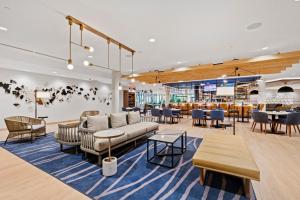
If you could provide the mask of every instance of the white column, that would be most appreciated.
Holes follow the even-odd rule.
[[[120,94],[119,86],[120,82],[121,74],[119,71],[112,71],[112,113],[115,113],[120,112]]]
[[[266,86],[265,81],[261,79],[262,80],[259,80],[257,81],[258,85],[258,92],[259,92],[257,101],[258,101],[259,104],[266,104]],[[265,110],[265,107],[264,108]]]
[[[167,108],[170,102],[170,88],[169,87],[165,87],[165,91],[166,99],[165,104]]]

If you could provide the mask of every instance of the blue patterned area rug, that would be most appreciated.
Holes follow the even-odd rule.
[[[116,150],[112,155],[118,155],[118,173],[111,177],[103,177],[101,173],[101,168],[92,162],[82,159],[82,154],[75,155],[74,148],[70,148],[63,152],[60,151],[59,144],[55,142],[53,135],[49,133],[47,137],[41,137],[37,139],[32,143],[25,141],[8,142],[5,147],[1,142],[1,146],[21,158],[91,198],[105,200],[130,199],[136,200],[149,199],[170,199],[174,200],[179,199],[188,199],[192,200],[205,199],[247,199],[244,195],[242,180],[236,177],[211,172],[207,172],[205,186],[199,185],[199,169],[192,166],[192,159],[193,155],[202,140],[197,138],[188,137],[188,145],[187,150],[183,156],[178,156],[179,163],[176,167],[171,169],[148,163],[146,159],[146,145],[144,141],[136,148],[120,153]],[[169,162],[163,159],[159,162]]]

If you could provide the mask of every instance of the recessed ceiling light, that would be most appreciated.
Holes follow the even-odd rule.
[[[266,50],[270,48],[267,46],[265,47],[263,47],[262,50]]]
[[[88,58],[93,58],[93,56],[91,55],[89,55]]]
[[[0,30],[4,31],[8,31],[9,30],[5,27],[1,27],[0,25]]]
[[[182,64],[183,62],[182,61],[178,61],[177,64]]]
[[[153,43],[157,40],[155,38],[151,38],[150,37],[149,42]]]
[[[225,74],[223,74],[222,77],[224,78],[228,75]]]
[[[262,25],[262,23],[260,22],[255,22],[257,23],[253,23],[247,26],[247,29],[250,30],[255,30],[261,27]]]
[[[300,0],[293,0],[296,2],[300,2]]]
[[[143,82],[142,81],[142,85],[145,85],[147,83]]]
[[[51,73],[56,74],[58,73],[54,71],[54,72]]]

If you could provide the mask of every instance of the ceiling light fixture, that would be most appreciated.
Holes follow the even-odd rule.
[[[152,43],[156,42],[156,39],[154,38],[150,38],[148,41]]]
[[[223,83],[227,83],[228,81],[227,80],[223,80]]]
[[[143,82],[142,81],[142,85],[145,85],[147,83]]]
[[[54,72],[51,73],[56,74],[58,73],[54,71]]]
[[[262,23],[260,22],[255,22],[257,23],[253,23],[247,26],[247,30],[255,30],[261,27],[262,25]]]
[[[266,50],[270,48],[267,46],[266,46],[262,48],[262,50]]]
[[[118,90],[122,90],[122,88],[121,84],[119,84],[118,89]]]
[[[88,58],[93,58],[93,56],[91,55],[89,55]]]
[[[182,61],[178,61],[177,64],[182,64],[183,62]]]
[[[84,50],[85,49],[92,53],[93,51],[94,53],[94,48],[92,48],[94,47],[84,46]]]
[[[5,27],[1,27],[0,25],[0,30],[4,31],[8,31],[9,30]]]
[[[132,83],[135,82],[133,70],[133,62],[134,52],[132,52],[132,61],[131,65],[132,63],[131,70],[131,81]]]
[[[73,22],[69,21],[69,57],[67,67],[69,70],[73,70],[74,68],[73,64],[72,63],[72,23]]]
[[[73,70],[74,68],[73,63],[72,65],[72,60],[70,59],[69,58],[67,67],[69,70]]]
[[[225,74],[221,76],[223,77],[221,78],[224,78],[228,76]]]
[[[85,66],[89,66],[91,63],[89,61],[85,60],[84,62],[83,60],[83,65]]]

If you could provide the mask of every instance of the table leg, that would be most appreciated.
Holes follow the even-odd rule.
[[[108,138],[109,142],[108,150],[109,156],[108,155],[109,159],[109,162],[111,162],[111,138]]]
[[[243,181],[245,196],[250,199],[251,199],[250,184],[250,179],[243,179]]]
[[[275,124],[276,116],[274,115],[272,115],[272,121],[271,132],[274,133],[275,133]]]
[[[173,148],[174,150],[173,146],[173,142],[171,145],[171,157],[172,165],[172,169],[174,166],[174,153]]]
[[[200,169],[200,184],[203,185],[204,185],[206,173],[206,169],[202,168],[198,168]]]

